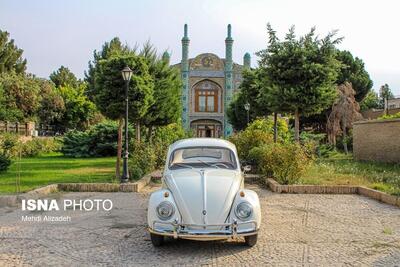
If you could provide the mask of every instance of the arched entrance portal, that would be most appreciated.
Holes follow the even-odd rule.
[[[214,120],[198,120],[191,122],[191,129],[193,129],[196,136],[197,137],[203,137],[218,138],[222,136],[222,126],[221,122]]]

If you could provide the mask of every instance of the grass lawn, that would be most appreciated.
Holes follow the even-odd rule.
[[[362,185],[392,194],[400,196],[400,164],[390,164],[370,162],[360,162],[353,160],[352,155],[334,154],[331,157],[318,159],[311,167],[301,180],[301,184],[334,185]]]
[[[16,193],[16,179],[20,174],[20,190],[24,192],[53,183],[63,183],[72,182],[76,183],[105,182],[111,182],[115,181],[115,157],[97,158],[67,158],[57,152],[51,154],[30,158],[23,158],[20,162],[14,160],[8,171],[0,173],[0,193]]]

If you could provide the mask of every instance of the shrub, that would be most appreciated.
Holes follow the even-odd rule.
[[[63,141],[63,145],[61,149],[61,151],[65,156],[72,157],[87,157],[91,156],[90,149],[89,141],[90,139],[88,134],[89,133],[76,130],[72,130],[67,132],[64,136]]]
[[[176,141],[181,139],[190,137],[190,133],[186,132],[185,131],[180,124],[174,123],[166,126],[158,127],[154,130],[154,135],[151,141],[147,140],[138,144],[137,142],[133,141],[130,145],[130,172],[133,179],[138,179],[158,168],[164,167],[167,151],[169,146]]]
[[[280,184],[292,184],[297,182],[306,171],[312,160],[307,153],[305,148],[298,144],[286,143],[271,143],[258,147],[254,147],[249,153],[249,157],[256,161],[257,165],[258,171],[267,176],[273,176]]]
[[[273,121],[273,117],[270,116],[266,118],[261,118],[257,119],[250,123],[246,130],[261,130],[269,133],[272,135],[274,134]],[[285,119],[277,117],[277,133],[278,141],[281,142],[286,142],[291,140],[292,136],[291,132],[289,131],[289,127],[287,122]]]
[[[244,162],[251,164],[255,163],[252,158],[249,158],[249,151],[255,147],[258,147],[263,145],[268,144],[273,142],[273,119],[270,117],[264,118],[257,119],[250,123],[248,127],[244,130],[231,136],[228,140],[235,144],[237,148],[239,157]],[[278,142],[288,143],[291,139],[291,134],[289,130],[287,122],[283,118],[278,118],[277,124],[278,134]]]
[[[17,146],[16,147],[16,151],[14,156],[20,156],[17,154],[21,153],[20,155],[23,157],[33,157],[38,155],[41,154],[59,151],[61,147],[61,143],[60,143],[59,139],[54,138],[50,137],[40,137],[24,142],[19,142]]]
[[[7,170],[11,164],[11,159],[13,152],[14,151],[18,141],[17,136],[10,134],[5,133],[7,134],[4,134],[0,135],[0,172],[3,171]]]
[[[162,168],[165,163],[166,156],[169,145],[181,139],[191,137],[190,132],[186,132],[180,124],[174,123],[166,126],[158,127],[155,131],[154,137],[151,144],[154,148],[156,156],[157,154],[156,165],[157,168]]]
[[[146,143],[139,143],[135,141],[130,144],[130,153],[131,157],[129,159],[129,164],[131,179],[135,180],[139,179],[144,176],[144,175],[153,171],[156,167],[157,156],[156,155],[154,146],[149,145]]]
[[[400,112],[398,112],[398,113],[390,115],[384,115],[378,118],[380,120],[391,119],[395,119],[400,118]]]
[[[95,125],[91,126],[88,130],[84,131],[73,130],[68,132],[64,135],[62,148],[61,151],[65,156],[74,157],[94,157],[115,156],[117,153],[118,127],[117,123],[113,121],[106,121]],[[134,133],[131,127],[129,127],[129,137],[132,138]]]
[[[5,133],[0,135],[0,154],[6,155],[8,157],[12,157],[16,154],[18,142],[18,136],[14,134],[9,133]]]
[[[243,131],[233,135],[228,140],[235,144],[238,151],[238,155],[240,160],[250,164],[254,164],[251,157],[249,157],[249,153],[253,148],[261,146],[273,142],[273,136],[268,132],[262,130],[256,129],[247,129]]]
[[[117,151],[118,128],[118,124],[113,121],[107,121],[100,123],[93,126],[88,130],[89,141],[91,146],[90,149],[91,149],[90,154],[97,156],[109,156],[116,155]],[[132,138],[133,131],[132,133],[132,129],[129,134]]]
[[[11,161],[9,157],[4,154],[0,154],[0,172],[5,171],[8,169],[11,164]]]

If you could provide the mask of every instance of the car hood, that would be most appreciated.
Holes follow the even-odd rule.
[[[204,170],[193,169],[189,170],[178,170],[166,176],[166,184],[171,191],[175,200],[182,217],[182,222],[186,224],[224,224],[229,213],[236,194],[240,187],[241,181],[241,176],[238,171],[222,169],[206,169]]]

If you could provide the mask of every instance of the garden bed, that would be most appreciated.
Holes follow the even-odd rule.
[[[368,188],[362,186],[338,185],[282,185],[277,182],[271,178],[267,178],[266,181],[267,186],[274,192],[279,193],[302,194],[357,194],[365,196],[382,202],[388,204],[400,207],[400,197],[392,195],[376,190]]]
[[[389,164],[373,162],[365,162],[355,161],[350,154],[346,155],[337,153],[332,155],[328,158],[320,158],[315,161],[310,168],[299,181],[299,184],[310,185],[340,185],[361,186],[382,191],[389,194],[400,196],[400,164]]]

